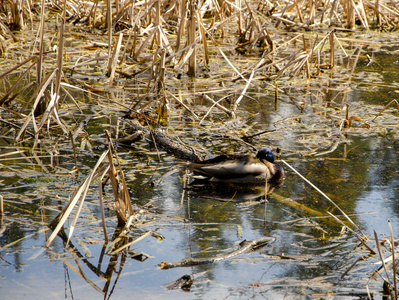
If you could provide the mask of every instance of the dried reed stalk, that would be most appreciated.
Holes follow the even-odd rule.
[[[158,80],[158,93],[165,90],[165,70],[166,66],[165,65],[166,55],[166,51],[163,47],[161,50],[161,56],[159,65]],[[165,100],[165,97],[164,98]]]
[[[330,52],[330,69],[333,69],[335,65],[335,61],[334,44],[334,34],[332,30],[329,35]]]
[[[360,232],[364,239],[367,240],[367,237],[360,229],[349,217],[339,206],[324,193],[312,183],[302,175],[294,168],[284,160],[281,160],[281,162],[282,162],[287,166],[306,182],[311,186],[317,191],[335,207],[336,207],[341,214],[359,231],[357,232]]]
[[[115,210],[118,220],[118,225],[122,225],[125,224],[128,218],[127,215],[131,216],[133,214],[133,210],[129,193],[127,186],[121,166],[116,152],[113,146],[110,135],[108,131],[106,131],[106,134],[109,146],[108,158],[110,166],[109,172],[108,172],[111,183],[113,190],[115,201]],[[113,155],[115,157],[118,163],[118,172],[116,169],[112,159]],[[118,173],[122,184],[122,188],[120,188],[117,179],[117,175]]]
[[[391,243],[392,260],[392,264],[394,291],[394,300],[397,300],[398,298],[397,279],[396,266],[397,262],[396,261],[395,244],[393,232],[391,223],[389,219],[388,218],[388,223],[390,231]]]
[[[186,109],[189,113],[195,117],[195,119],[199,119],[199,116],[186,105],[185,105],[183,101],[182,101],[177,97],[168,91],[166,90],[165,92],[181,105],[182,105],[184,109]]]
[[[155,26],[160,29],[162,28],[161,19],[161,11],[160,4],[161,0],[157,0],[156,2],[155,0]],[[162,47],[162,41],[160,33],[160,30],[158,30],[156,37],[157,41],[157,45],[158,47]]]
[[[103,195],[103,179],[109,172],[110,167],[108,164],[107,168],[105,168],[101,176],[100,177],[98,185],[99,199],[100,208],[101,212],[102,225],[104,234],[104,238],[107,243],[109,240],[106,227],[105,218],[104,205],[103,198],[102,193]]]
[[[205,65],[208,66],[209,64],[210,59],[209,55],[207,42],[206,35],[206,30],[203,23],[199,13],[197,13],[196,16],[197,22],[199,26],[203,46],[203,50],[205,59]]]
[[[106,0],[106,17],[108,36],[108,65],[112,64],[111,63],[112,42],[112,0]]]
[[[302,15],[301,10],[299,7],[298,2],[297,0],[294,0],[295,7],[297,11],[298,16],[301,23],[304,23],[304,20]],[[309,1],[310,5],[312,5],[311,3],[312,1],[311,0]]]
[[[3,216],[4,212],[4,205],[3,200],[4,200],[2,195],[0,195],[0,215]]]
[[[63,61],[64,49],[64,36],[65,26],[67,6],[67,0],[63,0],[63,9],[61,18],[61,22],[59,30],[59,37],[57,51],[57,69],[55,85],[55,94],[54,99],[55,97],[58,101],[60,91],[60,87],[62,74]]]
[[[150,235],[151,235],[152,231],[150,230],[143,234],[139,237],[130,242],[125,244],[117,249],[111,252],[110,255],[114,255],[127,248],[133,244],[134,244],[140,241],[146,237]]]
[[[54,227],[53,232],[47,241],[44,247],[49,247],[64,225],[78,201],[82,197],[80,205],[79,204],[80,209],[76,212],[75,217],[75,222],[71,226],[68,238],[68,242],[73,234],[74,226],[78,217],[84,201],[91,182],[97,173],[97,169],[107,156],[110,150],[106,150],[100,157],[97,162],[95,166],[90,174],[86,179],[79,187],[74,194],[72,198],[64,208],[62,212],[51,222],[50,226]]]
[[[37,90],[37,95],[34,94],[31,99],[36,98],[31,111],[28,118],[26,120],[24,124],[22,125],[20,130],[15,139],[16,141],[20,141],[19,140],[25,131],[30,121],[33,121],[34,130],[36,136],[38,133],[38,129],[35,121],[34,112],[41,98],[44,94],[44,92],[47,87],[51,82],[56,75],[57,68],[52,73],[50,73],[46,76]]]
[[[236,111],[238,107],[238,106],[245,94],[248,88],[251,83],[255,73],[255,71],[254,69],[251,73],[250,77],[241,93],[237,100],[235,102],[232,109],[233,117],[234,119],[236,116]]]
[[[188,1],[182,1],[180,4],[180,21],[177,33],[177,37],[175,47],[175,52],[178,52],[180,48],[181,40],[184,33],[186,18]]]
[[[189,12],[188,33],[188,44],[190,45],[194,44],[195,40],[196,40],[195,36],[196,32],[195,15],[196,15],[195,10],[194,0],[190,0],[189,3]],[[195,46],[189,50],[193,50],[192,51],[189,57],[188,66],[188,75],[193,76],[197,75],[196,74],[196,51]]]
[[[206,118],[210,113],[213,108],[214,107],[216,106],[217,107],[226,113],[231,117],[235,116],[234,115],[233,112],[229,110],[223,106],[219,104],[219,103],[225,99],[231,95],[228,95],[224,97],[223,97],[217,101],[216,102],[211,98],[205,94],[203,94],[204,98],[205,98],[213,102],[213,104],[209,109],[201,120],[200,119],[199,125],[201,125]]]
[[[25,26],[24,23],[24,12],[23,5],[24,1],[20,0],[15,0],[11,1],[8,2],[11,6],[11,21],[10,26],[12,30],[17,31],[21,30]]]
[[[383,280],[388,284],[389,290],[390,288],[390,280],[389,275],[383,254],[381,249],[380,244],[378,237],[378,236],[375,230],[374,231],[374,235],[377,248],[379,256],[380,256],[381,262],[386,275],[386,280]],[[393,299],[392,294],[393,293],[390,293],[391,299]],[[393,274],[393,276],[396,276],[396,274]]]
[[[76,151],[74,142],[74,138],[71,131],[69,131],[69,136],[70,138],[73,151],[74,160],[75,168],[75,172],[78,173],[79,173],[79,171],[77,161]]]
[[[160,29],[158,28],[154,28],[150,33],[146,39],[144,40],[139,49],[135,54],[133,58],[133,59],[137,60],[138,57],[144,49],[146,45],[157,32]]]
[[[45,15],[45,0],[41,0],[40,24],[39,45],[39,56],[37,60],[37,77],[36,81],[40,85],[43,74],[43,62],[44,42],[44,29],[45,19],[44,21]]]
[[[123,35],[123,33],[121,32],[118,39],[117,44],[112,55],[110,62],[108,66],[109,84],[111,87],[112,85],[114,80],[115,72],[116,67],[122,43]]]
[[[346,12],[347,16],[347,28],[350,29],[351,29],[355,27],[355,14],[354,5],[352,5],[352,1],[351,0],[347,0],[343,3],[345,3]]]

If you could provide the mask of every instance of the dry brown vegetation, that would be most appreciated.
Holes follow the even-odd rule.
[[[97,103],[128,112],[134,117],[150,113],[153,118],[148,121],[153,124],[167,118],[169,103],[185,109],[193,120],[202,124],[216,108],[230,117],[235,117],[240,103],[249,89],[259,89],[259,93],[275,95],[277,108],[278,101],[290,102],[301,112],[307,112],[313,98],[339,111],[345,106],[348,88],[359,56],[364,54],[363,49],[378,47],[378,43],[353,38],[342,33],[369,29],[396,30],[399,13],[395,3],[361,1],[355,5],[353,1],[341,1],[246,2],[211,1],[182,3],[177,1],[106,2],[18,2],[3,3],[1,32],[2,38],[2,97],[0,101],[5,114],[2,123],[11,127],[17,141],[21,141],[26,135],[36,137],[50,119],[66,134],[74,124],[68,124],[58,114],[74,105],[79,109],[83,109],[82,101],[74,99],[75,91],[83,91]],[[202,79],[201,84],[206,92],[181,92],[189,82],[181,79],[185,73]],[[198,99],[212,104],[205,113],[189,106]],[[334,114],[335,121],[340,122],[346,118]],[[295,80],[295,88],[293,92],[290,78]],[[346,115],[347,125],[352,124]]]
[[[52,2],[3,2],[1,31],[2,39],[2,96],[0,103],[7,114],[2,122],[17,131],[15,138],[18,142],[27,134],[37,138],[47,121],[55,122],[64,133],[69,133],[71,125],[64,122],[57,113],[74,104],[80,109],[83,105],[73,97],[71,90],[80,90],[89,93],[100,93],[105,96],[95,97],[95,101],[112,104],[136,117],[149,112],[157,114],[150,122],[155,123],[167,118],[169,103],[184,107],[193,119],[202,123],[215,106],[234,119],[240,103],[249,89],[258,88],[265,94],[275,93],[276,105],[279,100],[292,102],[300,112],[306,112],[307,101],[304,92],[336,108],[346,106],[346,91],[358,59],[364,48],[379,46],[371,42],[343,36],[343,32],[374,29],[389,31],[397,29],[399,11],[394,2],[349,1],[298,1],[286,2],[226,1],[184,2],[174,1],[106,2],[74,1]],[[182,95],[177,81],[185,74],[202,78],[208,93]],[[211,103],[211,108],[203,116],[190,107],[191,102],[201,98]],[[297,93],[291,91],[290,78],[295,80]],[[229,99],[230,106],[221,105],[224,99]],[[346,125],[351,125],[351,120],[346,115]]]

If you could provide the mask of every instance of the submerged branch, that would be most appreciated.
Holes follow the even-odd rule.
[[[240,243],[240,247],[239,249],[229,253],[207,258],[190,258],[184,259],[178,262],[162,262],[158,265],[162,269],[166,269],[178,267],[187,267],[211,263],[223,260],[229,259],[236,256],[250,251],[258,247],[260,247],[267,243],[276,240],[272,237],[261,237],[250,241],[244,241]]]
[[[143,126],[135,119],[128,122],[132,127],[138,131],[144,132],[145,138],[152,141],[157,145],[161,147],[166,151],[178,157],[192,161],[199,161],[203,160],[203,155],[197,152],[197,150],[187,145],[175,141],[166,133],[162,130],[158,128],[152,129],[153,130],[148,129]]]

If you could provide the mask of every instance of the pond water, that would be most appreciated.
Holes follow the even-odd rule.
[[[33,153],[30,148],[18,147],[20,153],[1,157],[0,190],[5,200],[5,213],[1,220],[0,253],[0,299],[97,299],[101,298],[122,299],[133,297],[137,299],[265,299],[320,299],[330,293],[329,299],[356,299],[358,295],[367,295],[367,288],[379,299],[382,295],[382,277],[372,278],[373,272],[379,268],[377,255],[371,256],[350,231],[342,231],[342,226],[324,213],[340,214],[334,206],[280,161],[287,175],[283,186],[270,196],[267,202],[259,200],[263,194],[262,188],[244,190],[233,187],[184,187],[184,173],[174,167],[183,166],[184,162],[165,152],[159,154],[144,141],[138,142],[133,149],[118,148],[118,152],[134,204],[146,207],[140,223],[130,231],[132,240],[151,230],[163,236],[162,240],[150,235],[130,246],[130,250],[143,254],[133,258],[131,252],[112,256],[105,253],[107,248],[103,238],[98,200],[97,184],[93,183],[71,241],[75,249],[65,248],[62,240],[57,237],[50,249],[43,247],[51,233],[46,224],[54,218],[66,203],[68,197],[85,178],[103,149],[99,141],[104,139],[103,130],[117,124],[117,116],[90,121],[86,131],[91,140],[99,143],[92,151],[79,151],[78,163],[81,173],[76,177],[67,173],[73,166],[72,153],[67,138],[58,140],[53,149],[38,147]],[[389,219],[396,237],[399,233],[399,144],[397,131],[391,130],[376,134],[358,126],[346,132],[345,139],[332,152],[317,156],[303,155],[303,150],[314,143],[312,135],[319,140],[319,128],[306,131],[285,128],[289,118],[298,116],[298,111],[291,103],[282,102],[276,111],[271,113],[275,98],[259,96],[258,101],[246,100],[241,107],[247,114],[240,120],[256,129],[280,129],[286,131],[261,138],[257,143],[283,149],[282,158],[330,197],[370,239],[375,230],[382,239],[389,236]],[[389,65],[397,65],[399,57],[390,55],[388,62],[382,53],[374,58],[386,71],[376,70],[361,61],[348,97],[352,107],[361,107],[365,104],[375,105],[380,109],[391,100],[397,91],[398,67],[394,75]],[[198,266],[162,270],[158,266],[162,261],[175,262],[190,257],[210,257],[235,250],[243,240],[252,240],[263,236],[274,237],[274,241],[262,247],[227,260]],[[107,229],[111,237],[116,228],[116,219],[112,207],[112,191],[108,185],[105,191]],[[210,153],[231,152],[243,150],[230,142],[212,140],[213,136],[205,142],[211,144]],[[187,274],[195,280],[188,290],[168,289],[168,285]],[[379,76],[375,75],[386,87],[370,92],[370,86],[363,82],[364,74],[378,72]],[[3,155],[18,150],[4,136],[0,141]],[[186,122],[188,139],[196,134],[196,127]],[[399,112],[391,109],[388,113],[396,123]],[[301,121],[305,124],[310,121],[305,116]],[[211,127],[212,135],[218,131]]]

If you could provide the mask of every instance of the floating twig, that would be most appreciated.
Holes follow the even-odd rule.
[[[158,265],[162,269],[166,269],[178,267],[187,267],[211,263],[224,260],[229,259],[243,253],[248,252],[267,243],[276,240],[272,237],[261,237],[255,239],[251,241],[244,241],[240,243],[240,248],[230,253],[218,255],[213,257],[207,258],[190,258],[184,259],[178,262],[162,262]]]

